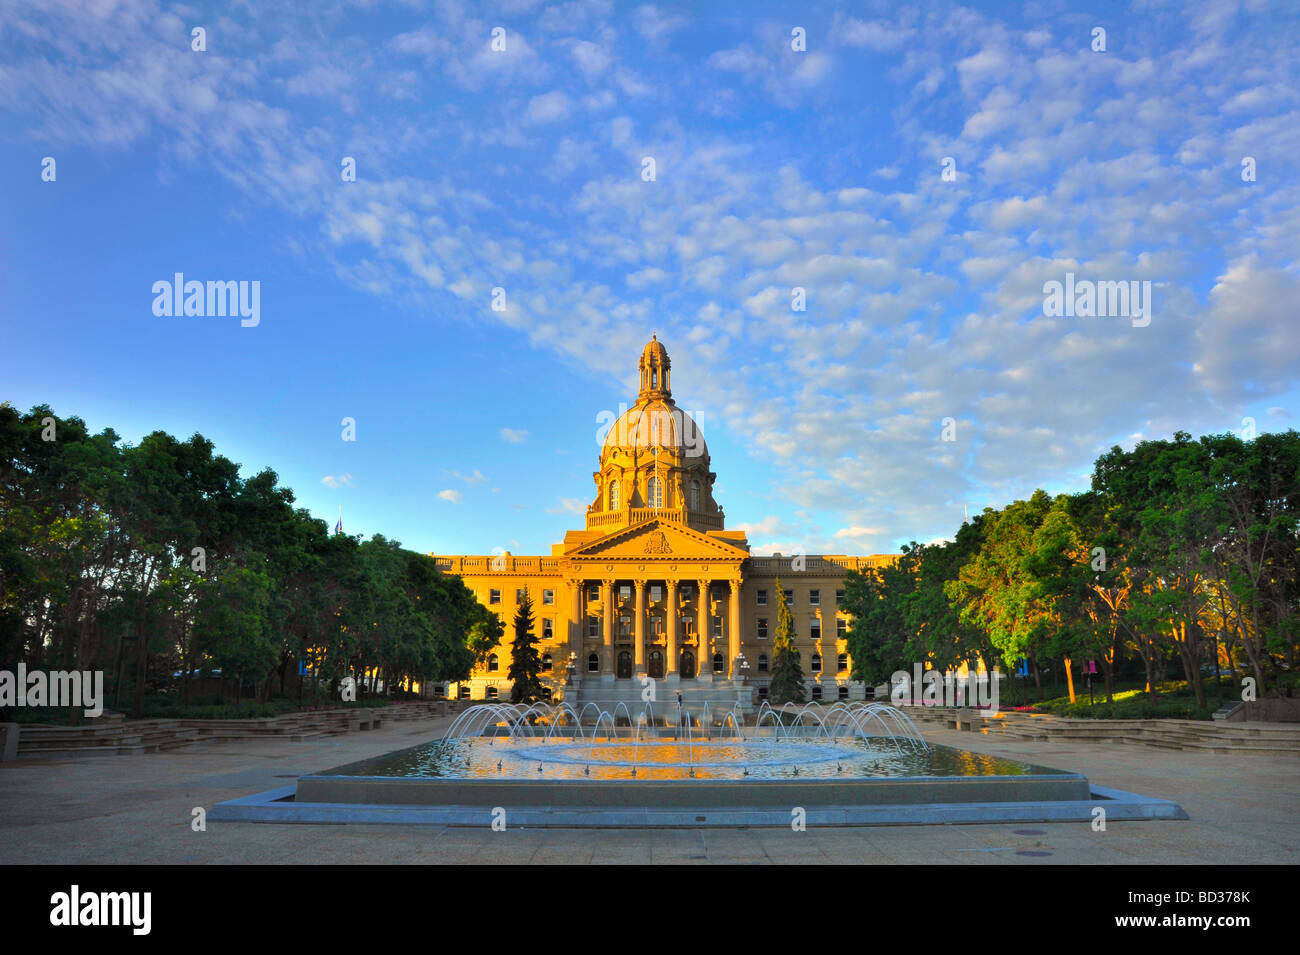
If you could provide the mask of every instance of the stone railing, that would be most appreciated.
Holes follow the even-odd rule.
[[[435,565],[439,571],[460,576],[478,574],[500,573],[509,574],[558,574],[559,559],[552,557],[516,557],[508,555],[497,556],[434,556]]]

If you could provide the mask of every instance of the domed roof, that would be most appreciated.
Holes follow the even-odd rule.
[[[605,437],[601,457],[603,461],[609,451],[616,449],[631,451],[649,451],[656,447],[688,456],[708,458],[707,444],[696,422],[669,398],[652,398],[639,401],[615,422]]]
[[[666,366],[670,363],[665,347],[657,339],[657,334],[653,334],[651,342],[645,344],[638,367],[644,368],[650,363],[652,359],[657,359],[661,365]]]

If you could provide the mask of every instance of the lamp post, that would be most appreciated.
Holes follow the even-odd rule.
[[[749,663],[742,651],[736,656],[736,667],[741,676],[740,685],[738,689],[738,695],[737,704],[743,708],[747,706],[747,702],[744,697],[746,687],[748,680]]]

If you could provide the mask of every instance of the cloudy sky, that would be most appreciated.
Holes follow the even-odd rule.
[[[1286,430],[1300,411],[1300,20],[1292,2],[924,4],[719,3],[359,2],[170,4],[140,0],[3,0],[0,16],[0,397],[24,409],[40,402],[136,441],[148,431],[201,432],[249,472],[272,466],[312,512],[357,534],[379,533],[436,553],[548,553],[593,497],[599,415],[633,399],[639,350],[654,331],[673,357],[674,394],[705,432],[729,526],[746,528],[756,552],[877,553],[951,534],[963,514],[1046,489],[1081,488],[1101,450],[1177,431]],[[154,315],[154,282],[185,279],[260,282],[260,319]],[[1044,315],[1045,282],[1150,281],[1151,319]]]

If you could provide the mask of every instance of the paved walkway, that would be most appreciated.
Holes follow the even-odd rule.
[[[381,730],[297,743],[272,740],[145,755],[26,760],[0,764],[0,863],[519,863],[714,862],[1007,864],[1102,863],[1300,863],[1300,758],[1186,753],[1131,745],[1016,741],[929,728],[924,733],[931,741],[1085,773],[1095,784],[1171,799],[1183,805],[1191,821],[1119,822],[1098,833],[1085,824],[1031,824],[786,830],[506,830],[371,826],[327,826],[209,823],[206,833],[191,830],[192,809],[283,785],[300,776],[440,736],[451,719],[390,723]]]

